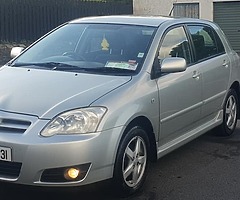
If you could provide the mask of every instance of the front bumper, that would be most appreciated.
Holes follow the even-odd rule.
[[[0,112],[0,119],[6,118],[17,121],[26,121],[30,124],[25,131],[19,132],[15,130],[12,132],[8,130],[0,128],[0,147],[11,148],[12,161],[0,161],[0,180],[22,184],[33,185],[58,186],[84,185],[106,179],[112,178],[114,162],[118,144],[122,129],[122,127],[120,127],[92,134],[76,135],[57,135],[50,137],[42,137],[39,134],[42,129],[48,122],[48,120],[39,120],[37,117],[14,114],[7,114],[3,112]],[[60,173],[66,168],[78,166],[81,172],[84,166],[85,173],[79,180],[73,180],[69,181],[62,179],[63,175]],[[10,170],[16,168],[14,175],[1,171],[1,166],[3,169],[3,165],[8,165]],[[51,175],[55,173],[57,179],[46,178],[46,174]],[[57,174],[58,172],[62,177],[58,179]]]

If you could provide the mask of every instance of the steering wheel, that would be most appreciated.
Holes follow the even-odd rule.
[[[85,61],[85,58],[84,57],[80,55],[75,52],[66,52],[61,55],[63,56],[67,56],[74,59],[78,60]]]

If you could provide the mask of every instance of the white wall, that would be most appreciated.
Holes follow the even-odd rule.
[[[173,4],[173,0],[133,0],[133,2],[134,14],[139,15],[168,15],[171,9]]]
[[[204,19],[213,20],[213,2],[232,1],[240,1],[238,0],[133,0],[134,14],[137,15],[163,15],[167,16],[170,12],[174,3],[199,3],[200,14],[200,18]]]

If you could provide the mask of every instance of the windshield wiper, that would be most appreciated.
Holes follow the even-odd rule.
[[[104,67],[98,67],[94,68],[80,68],[85,70],[88,71],[104,72],[133,72],[132,70],[121,68]]]
[[[102,67],[96,67],[92,68],[90,67],[88,68],[79,68],[78,70],[83,72],[87,72],[96,74],[97,73],[113,75],[131,75],[135,73],[135,71],[127,69],[122,68],[118,68]]]
[[[102,67],[81,67],[73,65],[63,63],[53,62],[41,62],[37,63],[14,63],[9,65],[9,66],[14,67],[25,67],[38,69],[41,68],[52,70],[66,71],[83,72],[100,73],[118,75],[125,75],[131,73],[132,75],[135,71],[127,69],[121,68]]]
[[[35,67],[40,68],[38,67],[52,70],[75,70],[80,68],[76,66],[63,63],[53,62],[41,62],[37,63],[14,63],[9,66],[16,67],[26,67],[37,68]]]

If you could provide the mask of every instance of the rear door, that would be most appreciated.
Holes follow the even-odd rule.
[[[202,77],[202,96],[203,104],[201,116],[203,120],[208,121],[216,116],[216,115],[220,109],[225,96],[229,80],[230,72],[230,61],[228,56],[225,52],[222,42],[213,28],[207,25],[199,24],[200,25],[189,25],[187,26],[194,45],[195,55],[195,65]]]

